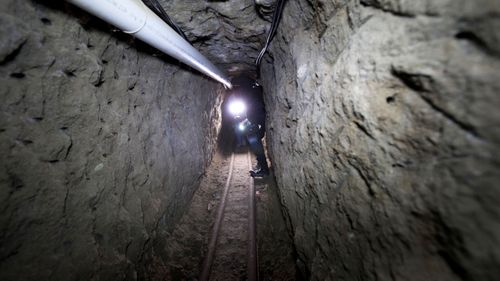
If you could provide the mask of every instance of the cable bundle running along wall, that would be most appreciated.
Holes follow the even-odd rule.
[[[142,0],[143,3],[154,12],[180,35],[187,41],[189,42],[186,35],[185,34],[179,26],[174,22],[171,19],[163,8],[159,3],[157,0]]]
[[[267,37],[266,42],[257,59],[256,60],[256,66],[259,67],[261,63],[261,61],[269,46],[269,45],[273,38],[275,34],[280,21],[286,0],[278,0],[278,2],[276,5],[272,21],[270,30]]]

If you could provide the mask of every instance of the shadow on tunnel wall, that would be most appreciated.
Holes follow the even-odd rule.
[[[0,280],[61,280],[76,279],[89,280],[96,276],[103,280],[136,279],[145,266],[142,261],[161,231],[172,229],[186,208],[210,159],[216,140],[215,128],[219,122],[215,107],[219,102],[216,85],[200,75],[195,75],[165,61],[168,57],[154,58],[155,51],[126,34],[112,32],[111,26],[62,1],[23,1],[7,0],[0,13],[2,42],[17,41],[1,51],[9,57],[0,64],[1,83],[7,90],[0,93],[3,101],[0,112],[0,183],[2,210],[0,217]]]
[[[229,155],[233,152],[235,139],[234,134],[232,120],[231,116],[225,111],[227,104],[227,95],[226,95],[223,102],[221,106],[222,118],[221,125],[221,129],[218,136],[217,144],[217,148],[220,153],[225,156]]]

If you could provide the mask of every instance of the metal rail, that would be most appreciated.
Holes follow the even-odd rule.
[[[226,200],[230,185],[232,177],[234,162],[234,152],[231,156],[229,172],[225,185],[223,194],[218,210],[214,227],[213,228],[208,246],[208,251],[203,263],[202,272],[200,276],[199,281],[208,281],[209,278],[215,252],[220,228],[223,217],[226,204]]]
[[[247,276],[247,280],[252,281],[258,281],[258,261],[256,241],[256,219],[255,196],[255,190],[254,181],[253,177],[250,177],[248,191],[249,189],[249,196],[248,219],[248,253]],[[247,158],[249,169],[252,169],[252,166],[250,153],[247,153]]]
[[[223,218],[226,205],[227,197],[231,183],[233,173],[235,156],[233,152],[231,156],[229,171],[220,204],[218,209],[214,226],[212,230],[208,246],[207,254],[203,262],[202,270],[198,281],[207,281],[209,280],[215,253],[217,249],[218,238]],[[247,264],[247,280],[252,281],[256,281],[259,279],[258,272],[258,261],[256,237],[256,219],[255,196],[255,189],[253,177],[249,177],[248,190],[248,240],[247,255],[248,259]],[[252,165],[249,151],[246,156],[248,165],[250,169]]]

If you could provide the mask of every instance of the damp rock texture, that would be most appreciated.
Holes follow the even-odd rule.
[[[219,105],[221,101],[217,84],[165,57],[157,57],[157,52],[123,34],[113,33],[111,27],[65,2],[4,0],[0,15],[0,160],[0,280],[140,280],[143,256],[158,239],[157,230],[165,231],[172,228],[182,215],[212,155],[220,120]]]
[[[500,110],[500,61],[499,52],[500,2],[495,0],[468,1],[336,0],[300,0],[287,2],[281,25],[262,68],[268,115],[268,141],[281,197],[293,235],[302,274],[310,280],[496,280],[500,274]]]

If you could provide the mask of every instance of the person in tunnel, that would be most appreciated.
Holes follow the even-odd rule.
[[[231,80],[233,87],[228,98],[229,100],[229,111],[234,117],[236,129],[240,134],[246,138],[251,150],[255,154],[257,161],[257,167],[249,172],[252,177],[263,177],[269,175],[269,170],[262,141],[265,134],[265,125],[266,113],[263,98],[263,91],[262,86],[258,84],[255,80],[245,76],[238,76]]]
[[[244,130],[242,130],[243,122],[246,118],[246,106],[239,95],[237,93],[233,93],[228,97],[229,110],[232,116],[232,127],[234,134],[236,142],[236,148],[238,149],[244,147],[246,144],[246,138]]]

